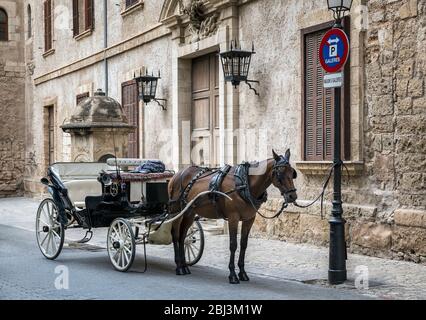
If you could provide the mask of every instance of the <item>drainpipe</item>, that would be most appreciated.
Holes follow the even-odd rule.
[[[107,14],[108,16],[107,5],[107,0],[104,0],[104,51],[104,66],[105,84],[104,82],[105,89],[104,91],[107,97],[108,95],[109,80],[108,73],[108,60],[106,54],[106,50],[108,46],[108,19]]]

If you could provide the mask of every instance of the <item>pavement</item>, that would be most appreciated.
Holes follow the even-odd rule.
[[[227,284],[229,251],[228,236],[206,233],[206,244],[203,256],[199,263],[191,268],[192,274],[184,277],[174,276],[173,246],[147,245],[148,269],[143,275],[143,251],[140,247],[133,266],[128,274],[114,271],[110,263],[105,247],[107,228],[96,229],[90,245],[76,245],[75,241],[84,237],[84,230],[66,230],[66,242],[63,251],[56,261],[50,261],[42,257],[35,240],[34,229],[36,211],[40,200],[24,198],[0,199],[0,299],[192,299],[214,299],[294,300],[319,300],[410,299],[426,299],[426,266],[409,262],[384,259],[352,254],[347,255],[348,280],[344,285],[332,286],[327,283],[328,257],[328,249],[304,244],[296,244],[273,240],[250,238],[246,259],[246,270],[251,279],[250,283],[233,286]],[[55,282],[64,265],[69,273],[69,290],[59,290],[55,289]]]

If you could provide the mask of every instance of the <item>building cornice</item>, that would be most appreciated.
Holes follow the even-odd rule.
[[[106,57],[108,59],[144,45],[157,39],[170,35],[171,33],[170,29],[160,23],[159,23],[144,31],[137,35],[99,51],[84,58],[65,65],[41,75],[37,75],[34,80],[35,85],[37,86],[54,79],[62,77],[103,61]]]

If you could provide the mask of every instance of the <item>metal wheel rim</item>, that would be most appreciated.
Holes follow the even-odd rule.
[[[107,247],[109,256],[114,268],[120,271],[127,271],[132,264],[135,256],[135,246],[134,235],[133,231],[129,225],[125,220],[121,219],[116,219],[111,225],[108,231]],[[114,242],[120,242],[120,248],[114,248]]]
[[[40,205],[37,213],[36,224],[36,232],[37,242],[40,249],[42,253],[45,257],[49,259],[55,259],[60,252],[62,248],[64,236],[63,231],[63,227],[57,220],[58,215],[58,211],[56,206],[52,200],[44,200]],[[49,228],[47,232],[42,229],[45,227]]]
[[[201,225],[198,221],[194,221],[194,222],[189,229],[186,237],[184,243],[185,258],[187,265],[191,266],[197,263],[200,259],[204,249],[204,236]]]

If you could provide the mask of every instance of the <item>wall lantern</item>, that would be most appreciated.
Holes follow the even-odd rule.
[[[350,11],[351,9],[352,4],[353,0],[327,0],[329,10],[332,10],[334,14],[334,19],[336,20],[336,24],[340,24],[340,22],[344,15],[346,11]]]
[[[225,81],[230,82],[236,88],[241,82],[245,82],[249,87],[252,90],[259,96],[259,94],[249,83],[259,83],[259,81],[253,80],[248,80],[248,75],[250,67],[251,59],[252,55],[255,54],[254,47],[254,43],[252,46],[252,51],[247,51],[241,50],[241,47],[237,49],[237,40],[231,41],[230,50],[220,54],[224,75]]]
[[[141,70],[139,76],[134,75],[134,79],[136,82],[138,87],[139,99],[143,101],[146,105],[152,101],[154,101],[161,106],[163,110],[167,110],[163,103],[161,105],[160,101],[168,102],[166,99],[162,99],[156,98],[156,92],[159,78],[161,79],[160,73],[159,71],[158,76],[154,76],[154,74],[149,75],[147,71],[145,75],[142,74]]]

